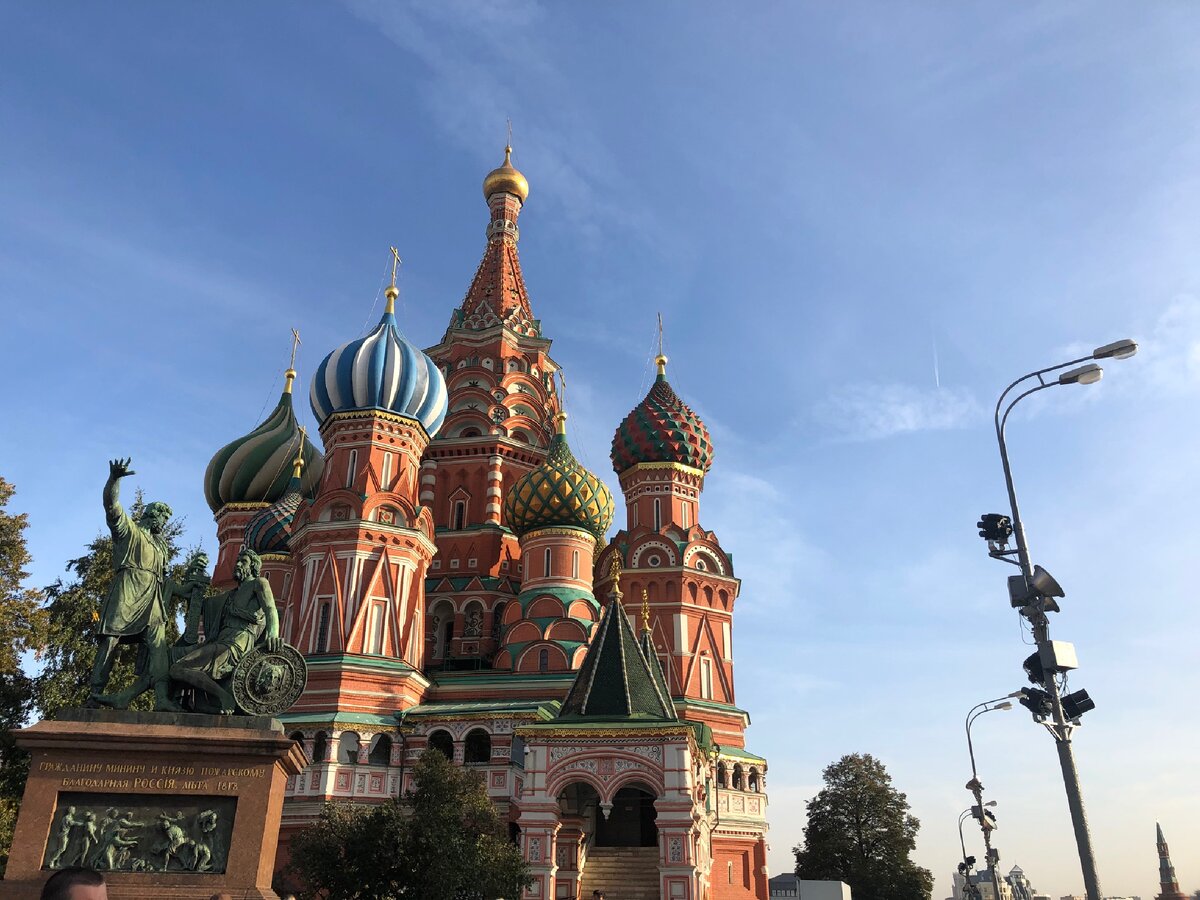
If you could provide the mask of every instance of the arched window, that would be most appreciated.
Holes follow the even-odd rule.
[[[751,767],[749,771],[748,784],[749,791],[756,793],[760,791],[760,780],[758,771],[755,767]]]
[[[733,768],[732,779],[732,787],[736,790],[744,790],[743,770],[741,764],[735,764]]]
[[[300,749],[304,750],[304,736],[302,732],[297,731],[290,735],[290,739],[299,745]]]
[[[572,550],[572,579],[579,579],[579,550]]]
[[[653,502],[653,527],[656,532],[661,529],[662,522],[661,513],[661,501],[659,498],[655,498]]]
[[[349,454],[345,482],[345,487],[349,488],[353,487],[357,467],[358,453],[356,449],[352,449]]]
[[[539,651],[538,664],[538,673],[544,673],[548,671],[548,649],[542,649]]]
[[[727,876],[729,884],[733,884],[733,862],[731,861],[727,863]]]
[[[717,785],[721,788],[726,788],[728,785],[726,764],[722,761],[717,764]]]
[[[491,749],[491,742],[489,733],[483,729],[476,729],[470,731],[466,736],[464,750],[464,763],[486,763],[490,761]]]
[[[462,530],[465,526],[466,522],[465,515],[465,501],[461,500],[455,500],[453,508],[452,530]]]
[[[544,552],[544,575],[549,578],[552,574],[552,553],[550,548],[546,548]]]
[[[454,617],[452,613],[447,619],[443,626],[442,643],[441,647],[443,658],[447,658],[451,655],[452,643],[454,636]]]
[[[328,752],[328,738],[325,732],[318,732],[314,739],[312,755],[312,762],[323,762],[327,760]]]
[[[360,743],[360,739],[358,733],[348,731],[341,734],[338,745],[338,754],[337,761],[341,764],[353,764],[357,762]]]
[[[390,490],[391,484],[391,477],[394,454],[389,452],[384,452],[381,470],[381,489],[385,491]]]
[[[713,693],[712,666],[712,662],[710,658],[706,656],[702,656],[700,660],[700,691],[702,699],[712,699]]]
[[[370,751],[368,759],[369,764],[375,766],[388,766],[390,763],[392,747],[392,738],[388,735],[384,734],[379,736]]]
[[[685,502],[681,506],[681,523],[682,527],[686,528],[690,527],[690,504]]]
[[[454,752],[453,739],[449,732],[444,730],[437,730],[430,735],[428,739],[428,748],[439,751],[448,759],[453,760]]]
[[[328,647],[328,642],[331,611],[331,603],[326,602],[321,605],[318,622],[315,649],[316,653],[323,653],[327,651]]]

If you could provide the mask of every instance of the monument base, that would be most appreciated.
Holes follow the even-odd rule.
[[[281,724],[272,718],[73,709],[16,733],[17,743],[31,753],[31,765],[4,880],[0,882],[0,900],[35,900],[51,871],[79,864],[103,871],[111,900],[197,900],[225,890],[239,900],[278,900],[271,887],[286,780],[306,765],[302,749],[285,736]]]

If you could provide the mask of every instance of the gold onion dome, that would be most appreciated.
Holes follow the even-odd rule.
[[[528,182],[524,175],[511,164],[511,156],[512,148],[509,144],[505,149],[505,157],[502,165],[488,173],[483,182],[483,192],[486,200],[496,193],[503,192],[512,194],[518,197],[522,203],[527,199],[529,192]]]
[[[557,432],[551,442],[545,463],[520,478],[508,493],[505,502],[505,517],[510,528],[520,536],[543,527],[574,527],[588,532],[601,541],[613,520],[615,507],[612,495],[605,484],[576,460],[568,445],[565,432],[565,414],[559,413],[557,417]]]

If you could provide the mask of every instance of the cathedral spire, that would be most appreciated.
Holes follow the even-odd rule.
[[[529,185],[524,175],[512,165],[512,142],[506,145],[503,164],[488,173],[483,182],[483,192],[489,207],[489,222],[486,230],[487,242],[484,255],[460,307],[455,313],[451,326],[478,331],[502,324],[521,334],[540,337],[540,326],[533,316],[517,253],[519,234],[517,220],[529,193]]]
[[[1160,873],[1160,893],[1155,900],[1187,900],[1187,896],[1180,889],[1170,857],[1168,846],[1163,834],[1160,824],[1156,823],[1156,834]]]

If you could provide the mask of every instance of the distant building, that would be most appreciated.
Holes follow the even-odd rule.
[[[992,874],[990,869],[980,869],[973,877],[974,882],[979,889],[979,897],[983,900],[996,900],[994,886],[992,882]],[[1005,876],[999,878],[1001,895],[999,900],[1015,900],[1012,887]]]
[[[802,880],[792,872],[772,877],[768,881],[770,898],[793,898],[793,900],[853,900],[849,886],[839,881],[811,880]]]

